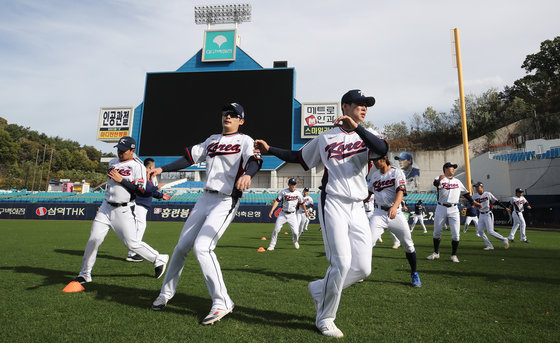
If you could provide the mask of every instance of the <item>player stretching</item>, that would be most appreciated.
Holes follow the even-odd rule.
[[[305,206],[305,211],[303,206],[299,206],[298,210],[299,222],[299,234],[300,238],[303,231],[308,231],[309,218],[312,214],[313,200],[309,194],[309,189],[304,187],[303,192],[303,203]]]
[[[418,200],[418,201],[415,205],[415,211],[412,226],[410,229],[410,232],[413,232],[415,226],[418,221],[419,221],[424,230],[423,233],[427,233],[427,230],[424,224],[423,216],[425,212],[425,208],[422,204],[422,200]]]
[[[259,152],[254,150],[252,138],[238,132],[240,126],[244,124],[245,115],[242,106],[236,103],[225,105],[222,111],[222,133],[212,135],[202,143],[185,148],[185,157],[162,167],[154,169],[153,174],[183,169],[191,165],[205,161],[207,178],[204,185],[204,191],[187,218],[169,263],[168,271],[164,279],[160,294],[152,305],[152,310],[162,310],[175,294],[188,252],[192,249],[200,265],[212,302],[210,313],[200,323],[206,325],[215,323],[233,310],[234,304],[228,294],[218,259],[214,252],[215,247],[234,217],[239,205],[239,199],[244,191],[250,188],[252,177],[259,171],[262,161]]]
[[[460,180],[454,178],[454,173],[458,165],[447,162],[443,165],[443,170],[444,174],[435,179],[433,184],[437,188],[438,194],[438,205],[436,208],[434,219],[434,227],[433,240],[434,252],[426,258],[429,260],[439,259],[439,247],[443,228],[446,221],[448,222],[451,231],[452,239],[452,245],[451,262],[460,262],[456,254],[460,237],[460,218],[457,204],[462,194],[467,200],[473,202],[474,206],[481,207],[478,203],[473,200],[469,193]]]
[[[373,97],[367,97],[359,90],[351,90],[342,97],[342,115],[334,119],[335,128],[322,133],[304,146],[301,151],[291,151],[270,147],[264,140],[256,140],[256,146],[288,162],[299,163],[307,170],[322,163],[325,167],[318,204],[318,213],[321,226],[326,255],[330,264],[324,279],[314,281],[309,284],[308,288],[314,300],[317,313],[316,326],[324,336],[343,337],[343,333],[336,326],[334,322],[343,289],[368,276],[371,271],[371,255],[372,239],[363,202],[367,197],[368,149],[380,156],[386,154],[388,146],[384,140],[376,137],[377,133],[358,125],[365,119],[367,108],[374,105],[375,101]]]
[[[494,229],[494,220],[492,210],[492,204],[494,203],[499,204],[497,198],[491,193],[484,190],[483,183],[479,182],[474,185],[476,192],[472,197],[475,201],[481,204],[480,217],[477,226],[477,232],[484,241],[486,245],[485,250],[494,250],[494,248],[484,232],[484,228],[492,236],[502,241],[507,250],[509,247],[508,239],[498,233]]]
[[[134,213],[135,201],[135,194],[131,194],[127,188],[137,189],[141,191],[145,191],[146,169],[142,162],[135,155],[135,140],[128,136],[120,139],[116,146],[118,157],[109,162],[108,179],[105,197],[92,224],[90,236],[87,243],[80,273],[74,280],[82,284],[92,281],[91,272],[95,263],[98,250],[111,227],[126,247],[146,260],[154,264],[155,270],[155,277],[159,278],[164,272],[168,259],[168,255],[161,255],[149,245],[139,239],[137,232],[137,225]]]
[[[288,179],[288,188],[281,191],[273,202],[269,215],[270,219],[279,203],[282,202],[282,210],[279,212],[271,238],[269,246],[266,250],[273,251],[277,242],[278,234],[285,223],[286,223],[290,226],[292,233],[292,240],[296,250],[300,247],[298,242],[299,236],[299,224],[298,215],[296,211],[299,204],[303,204],[303,197],[301,193],[296,190],[297,181],[293,178]],[[303,205],[305,211],[305,205]]]
[[[478,209],[477,211],[477,209],[472,203],[468,202],[465,208],[465,217],[464,228],[463,233],[466,233],[469,225],[472,221],[474,223],[476,234],[476,236],[480,237],[480,236],[477,229],[479,220],[477,216]]]
[[[373,215],[370,220],[370,225],[372,233],[373,246],[380,235],[387,229],[397,237],[404,245],[406,256],[411,268],[411,278],[413,287],[421,287],[421,282],[417,270],[417,262],[415,248],[405,215],[402,212],[401,204],[403,198],[406,194],[406,180],[403,172],[390,166],[386,156],[373,159],[376,170],[371,177],[369,187],[370,192],[374,193],[375,202]]]
[[[505,209],[512,214],[513,220],[513,225],[510,234],[508,238],[511,242],[514,242],[515,235],[518,228],[520,229],[520,238],[521,242],[527,243],[531,242],[526,238],[526,225],[523,213],[525,206],[526,206],[528,210],[532,209],[525,197],[523,195],[524,190],[518,187],[515,191],[516,195],[510,199],[510,208]]]

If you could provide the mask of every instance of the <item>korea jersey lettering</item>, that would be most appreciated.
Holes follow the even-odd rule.
[[[492,205],[490,204],[499,200],[491,193],[486,191],[482,194],[476,193],[472,196],[473,200],[477,201],[482,206],[480,209],[481,212],[487,212],[491,210],[492,210]]]
[[[512,205],[514,210],[518,212],[523,212],[524,208],[524,205],[528,202],[524,196],[519,197],[515,196],[513,196],[510,200],[510,204]]]
[[[385,206],[389,207],[393,205],[395,201],[397,191],[403,191],[406,196],[406,179],[402,170],[391,167],[387,173],[383,174],[378,170],[375,170],[372,174],[370,181],[369,190],[374,194],[375,200],[375,204],[378,206]]]
[[[206,169],[207,179],[203,188],[212,191],[216,191],[226,195],[232,195],[235,184],[246,168],[248,162],[252,159],[256,159],[261,160],[260,152],[254,149],[254,142],[252,138],[246,135],[240,133],[228,134],[216,134],[209,137],[205,142],[198,144],[186,149],[185,157],[193,164],[206,161]]]
[[[339,127],[337,127],[322,133],[305,145],[300,151],[300,161],[305,170],[315,167],[322,163],[325,168],[325,172],[323,176],[321,189],[328,194],[342,197],[356,201],[361,201],[367,198],[368,194],[367,189],[366,177],[368,173],[368,150],[365,144],[358,134],[354,132],[348,132]],[[378,133],[370,129],[365,129],[378,136]]]
[[[307,210],[309,211],[312,209],[313,203],[313,199],[308,195],[306,196],[304,196],[303,199],[302,203],[305,205]],[[299,212],[303,213],[303,206],[299,206]]]
[[[142,190],[145,190],[145,181],[147,177],[146,169],[141,160],[134,156],[134,158],[130,160],[122,162],[118,158],[112,159],[109,163],[108,173],[112,170],[117,170],[123,179],[127,180],[136,185]],[[106,202],[119,203],[125,203],[134,200],[134,196],[124,187],[119,183],[108,177],[107,188],[105,198]]]
[[[282,210],[286,212],[295,212],[299,204],[303,204],[303,196],[300,192],[296,190],[292,192],[288,189],[283,189],[278,195],[276,199],[277,201],[282,202]]]
[[[457,204],[461,195],[469,192],[462,183],[461,181],[456,178],[450,178],[444,177],[437,188],[438,192],[438,202],[444,204]]]

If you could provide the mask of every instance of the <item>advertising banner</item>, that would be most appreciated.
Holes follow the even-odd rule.
[[[127,136],[131,136],[132,131],[133,117],[134,112],[132,107],[106,107],[100,109],[97,134],[97,140],[105,142],[116,142],[121,138]]]
[[[204,43],[202,53],[202,62],[234,61],[236,56],[236,44],[237,30],[233,29],[229,29],[225,30],[206,30],[204,33]]]
[[[323,132],[334,128],[333,123],[339,112],[338,107],[338,103],[302,103],[301,128],[301,138],[314,138]]]

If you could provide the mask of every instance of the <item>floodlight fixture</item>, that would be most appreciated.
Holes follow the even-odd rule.
[[[251,22],[251,4],[230,4],[228,5],[198,6],[195,6],[195,24],[207,24],[208,26],[216,24],[220,24],[235,23],[236,25],[243,22]]]

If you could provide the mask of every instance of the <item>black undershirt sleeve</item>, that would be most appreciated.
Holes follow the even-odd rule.
[[[372,151],[382,156],[386,156],[388,149],[388,144],[384,139],[379,138],[359,124],[355,131],[363,140],[367,148]]]
[[[189,167],[189,166],[193,164],[185,157],[182,157],[177,160],[161,167],[163,172],[175,171]]]
[[[299,151],[293,151],[284,149],[276,148],[271,146],[268,151],[273,155],[283,160],[284,161],[291,163],[300,163],[299,155]]]
[[[251,179],[260,169],[262,164],[262,160],[252,159],[247,163],[247,167],[245,173],[245,174],[251,176]]]
[[[474,201],[470,194],[468,193],[464,193],[463,196],[464,197],[470,202],[472,203]]]

